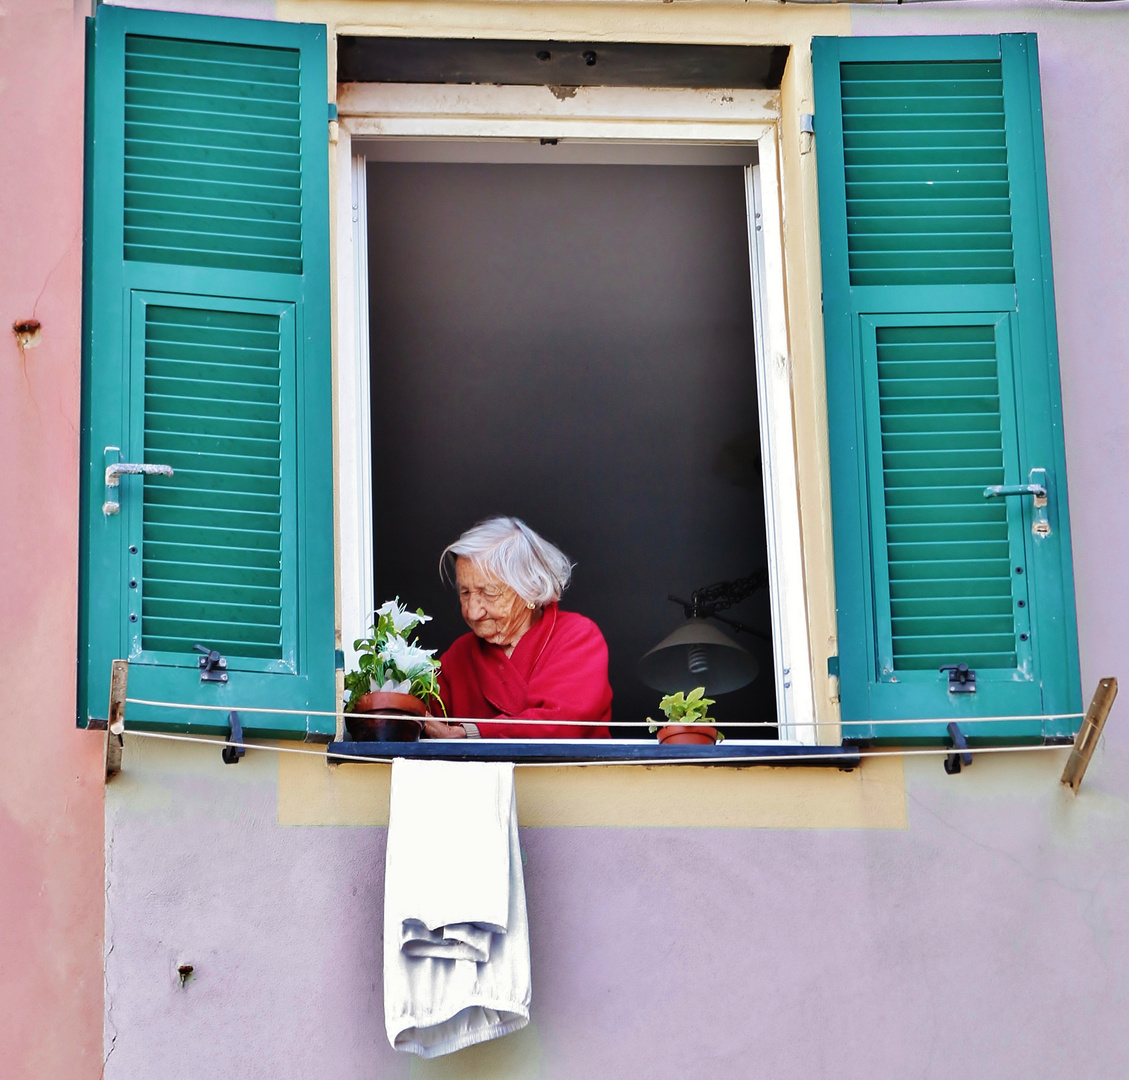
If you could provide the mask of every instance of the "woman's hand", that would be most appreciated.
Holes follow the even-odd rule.
[[[429,738],[443,739],[454,738],[466,738],[466,729],[460,724],[448,724],[438,719],[427,717],[424,721],[424,727],[426,734]]]

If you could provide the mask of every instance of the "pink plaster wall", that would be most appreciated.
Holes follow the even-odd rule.
[[[67,0],[6,0],[0,10],[0,486],[0,736],[6,759],[0,786],[0,1073],[12,1080],[80,1080],[102,1072],[103,792],[99,738],[75,729],[74,688],[77,565],[84,18],[87,6]],[[42,323],[41,344],[24,352],[18,347],[11,324],[34,317]]]

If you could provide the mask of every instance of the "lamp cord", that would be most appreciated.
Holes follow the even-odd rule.
[[[761,568],[744,578],[720,582],[694,590],[689,601],[670,595],[667,599],[682,606],[686,618],[714,618],[733,628],[770,642],[771,635],[718,613],[739,603],[770,584],[767,568]]]

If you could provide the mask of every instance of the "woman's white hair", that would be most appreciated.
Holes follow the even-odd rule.
[[[558,601],[570,581],[573,564],[558,548],[544,539],[517,517],[497,516],[482,521],[465,532],[444,550],[440,560],[441,576],[450,574],[454,559],[466,557],[477,567],[508,585],[527,603],[542,605]]]

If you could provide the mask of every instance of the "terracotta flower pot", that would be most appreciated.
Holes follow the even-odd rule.
[[[363,742],[418,742],[423,729],[422,717],[428,714],[426,703],[411,695],[386,692],[372,692],[361,696],[357,699],[354,711],[346,714],[345,724],[354,741]]]
[[[718,740],[718,732],[715,727],[697,723],[695,724],[672,724],[661,727],[657,734],[658,739],[661,744],[681,744],[714,745]]]

